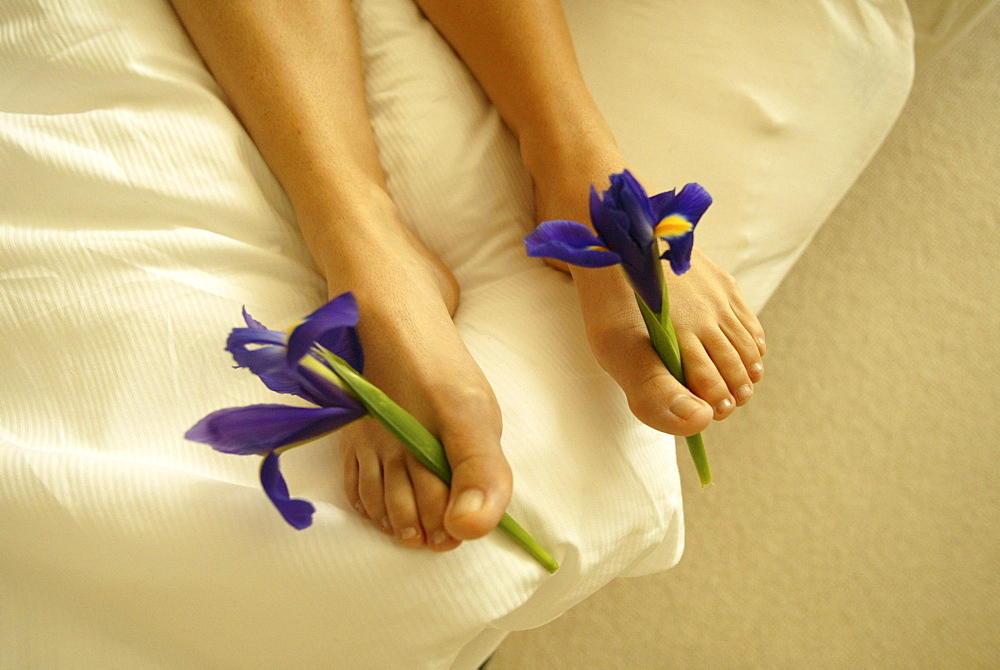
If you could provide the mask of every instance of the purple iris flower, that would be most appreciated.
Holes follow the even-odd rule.
[[[590,192],[590,216],[596,235],[584,225],[573,221],[559,220],[542,222],[525,240],[528,255],[536,257],[551,257],[575,265],[593,268],[621,264],[635,290],[654,313],[659,314],[662,308],[662,296],[660,258],[669,260],[672,271],[679,276],[689,270],[694,228],[713,200],[704,188],[695,183],[687,184],[678,194],[674,190],[649,197],[642,186],[629,171],[610,175],[611,187],[600,196],[592,185]],[[666,239],[670,248],[660,257],[656,238]]]
[[[317,364],[327,367],[314,352],[314,346],[319,345],[334,353],[360,372],[363,368],[363,353],[355,328],[358,321],[358,308],[353,294],[347,292],[335,298],[308,316],[288,334],[270,330],[254,319],[244,309],[243,314],[247,327],[232,329],[225,348],[233,355],[238,367],[248,367],[270,390],[299,396],[318,407],[303,407],[274,404],[263,404],[223,409],[209,414],[186,432],[187,439],[208,444],[220,452],[242,455],[264,455],[260,470],[260,478],[264,491],[288,523],[299,530],[311,525],[315,508],[306,500],[291,498],[285,481],[280,471],[278,459],[283,451],[338,429],[368,413],[361,402],[336,382],[336,374],[317,374]]]

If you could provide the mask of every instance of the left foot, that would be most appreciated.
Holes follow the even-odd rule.
[[[378,422],[367,417],[344,428],[341,441],[345,493],[352,506],[380,530],[395,537],[403,546],[426,546],[439,552],[454,549],[462,541],[482,537],[496,527],[510,499],[513,475],[500,447],[501,412],[487,380],[463,343],[452,318],[459,296],[452,274],[396,219],[394,207],[386,206],[378,226],[364,227],[387,232],[333,247],[327,275],[331,296],[351,289],[356,296],[362,316],[357,328],[365,353],[365,377],[416,418],[442,442],[453,472],[450,489],[420,463]]]

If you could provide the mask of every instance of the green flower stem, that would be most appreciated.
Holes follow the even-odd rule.
[[[369,382],[344,360],[322,347],[318,347],[319,354],[333,370],[322,366],[309,367],[318,373],[331,376],[335,374],[340,379],[330,379],[336,383],[340,383],[353,393],[375,419],[384,425],[410,452],[415,458],[449,486],[451,481],[451,470],[442,444],[415,418],[390,399],[386,394]],[[543,566],[549,573],[553,573],[560,567],[554,558],[526,531],[511,517],[505,513],[498,526]]]
[[[676,335],[669,317],[666,289],[664,284],[663,299],[663,308],[659,317],[653,312],[637,294],[636,298],[653,345],[668,370],[681,384],[686,384]],[[690,453],[695,465],[702,488],[713,482],[703,438],[700,433],[685,438]]]

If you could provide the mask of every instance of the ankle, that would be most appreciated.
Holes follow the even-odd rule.
[[[424,296],[436,294],[450,313],[454,314],[458,304],[460,289],[452,273],[402,221],[394,202],[383,189],[357,189],[348,197],[325,198],[318,195],[305,205],[298,203],[296,210],[298,224],[320,274],[326,279],[331,297],[351,289],[361,303],[368,303],[368,309],[376,310],[407,293],[421,292]]]
[[[555,218],[567,218],[586,223],[590,220],[586,215],[589,189],[591,184],[600,190],[607,188],[609,175],[626,167],[626,163],[609,129],[602,120],[591,120],[587,123],[567,126],[555,131],[522,138],[521,145],[522,160],[532,177],[535,190],[536,218],[540,221]]]

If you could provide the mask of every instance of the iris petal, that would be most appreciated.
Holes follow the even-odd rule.
[[[269,330],[263,324],[252,317],[248,312],[244,305],[242,312],[243,312],[243,316],[248,328],[256,329]]]
[[[690,258],[693,248],[693,231],[704,213],[712,203],[712,198],[704,188],[696,183],[689,183],[675,195],[661,194],[650,200],[660,221],[673,217],[679,217],[691,223],[691,230],[676,236],[662,236],[669,241],[669,249],[662,255],[662,259],[668,259],[673,272],[678,275],[682,274],[690,268]]]
[[[299,379],[303,389],[313,398],[313,402],[322,407],[363,407],[358,400],[351,395],[345,388],[333,380],[323,377],[301,365],[298,369]],[[324,361],[323,366],[328,367]],[[331,375],[336,376],[331,370]]]
[[[251,327],[252,328],[234,328],[227,341],[226,350],[232,354],[238,367],[245,367],[258,376],[269,389],[276,392],[296,395],[312,402],[317,401],[302,385],[294,370],[288,367],[285,343],[286,336],[281,332]]]
[[[611,175],[611,188],[604,193],[603,199],[597,198],[596,189],[591,188],[590,204],[592,221],[609,248],[618,253],[622,261],[622,266],[633,287],[644,301],[655,311],[659,311],[661,304],[660,274],[656,264],[655,242],[650,217],[651,212],[645,192],[631,174],[627,173]]]
[[[592,268],[610,266],[621,262],[621,256],[605,248],[605,243],[597,237],[585,226],[576,222],[564,220],[553,220],[544,222],[525,238],[525,245],[529,256],[552,258],[579,266]]]
[[[611,188],[604,198],[613,197],[619,208],[626,212],[634,229],[633,234],[638,243],[643,244],[645,240],[646,229],[651,231],[654,224],[654,213],[650,205],[649,199],[645,190],[642,186],[628,170],[622,171],[624,172],[610,176]]]
[[[303,408],[277,404],[262,404],[224,409],[208,414],[184,434],[187,439],[208,444],[218,451],[239,455],[264,454],[278,448],[310,440],[331,432],[365,415],[365,410],[357,402],[354,406],[338,407]]]
[[[618,201],[614,193],[610,190],[605,192],[602,198],[592,185],[589,205],[592,224],[605,245],[620,255],[627,264],[631,258],[633,263],[652,242],[652,232],[648,226],[636,227],[628,214]]]
[[[299,531],[312,525],[312,517],[316,508],[306,500],[291,498],[288,488],[279,466],[279,455],[275,453],[269,453],[262,461],[260,469],[260,480],[264,491],[286,521]]]
[[[693,248],[693,231],[678,237],[670,238],[668,250],[660,257],[669,260],[671,268],[675,275],[680,275],[686,272],[690,267],[690,259]]]
[[[288,360],[290,364],[295,364],[312,349],[313,345],[318,343],[343,359],[361,373],[363,366],[363,355],[359,339],[354,328],[359,320],[358,306],[353,294],[346,292],[328,302],[311,314],[290,333],[288,340]]]
[[[651,227],[647,221],[634,221],[623,208],[612,190],[605,192],[603,199],[597,196],[596,188],[591,187],[590,200],[591,218],[596,230],[607,247],[619,255],[626,270],[648,266],[651,262],[650,250],[654,240]]]
[[[231,352],[234,350],[245,349],[250,345],[268,346],[268,345],[285,347],[287,338],[285,334],[278,331],[271,330],[264,328],[248,327],[246,328],[233,328],[227,340],[226,349]]]
[[[672,212],[658,212],[659,216],[657,220],[660,220],[671,214],[679,215],[696,225],[713,201],[712,196],[698,183],[689,183],[681,189],[672,205]]]
[[[649,200],[650,206],[653,213],[653,220],[658,222],[675,213],[674,204],[676,197],[676,190],[672,190],[651,196]]]

